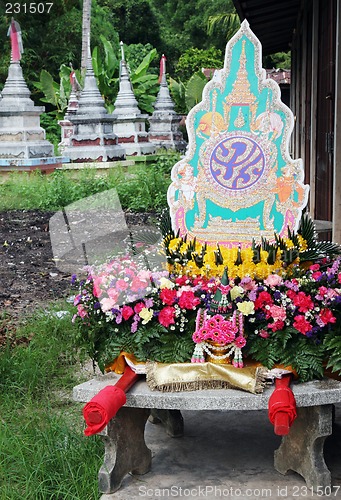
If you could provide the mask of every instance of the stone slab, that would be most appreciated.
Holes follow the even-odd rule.
[[[254,394],[232,389],[217,389],[196,391],[168,392],[150,391],[144,379],[136,383],[127,394],[127,401],[125,406],[130,407],[187,410],[258,410],[267,409],[269,397],[273,391],[273,387],[266,388],[262,394]],[[331,379],[325,379],[304,383],[293,383],[292,387],[298,407],[306,407],[338,403],[341,402],[341,382]],[[120,376],[113,373],[109,373],[95,378],[82,384],[75,386],[73,392],[73,400],[80,402],[87,402],[107,385],[113,385],[119,380]]]

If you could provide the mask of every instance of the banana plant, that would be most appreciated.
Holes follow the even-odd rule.
[[[201,101],[202,97],[202,93],[207,81],[206,77],[202,72],[198,71],[192,75],[186,84],[180,81],[181,80],[177,81],[171,78],[170,79],[170,91],[176,105],[177,112],[184,114],[188,113],[195,105]]]
[[[102,55],[99,47],[95,47],[92,54],[92,59],[94,71],[98,84],[101,93],[105,99],[107,110],[111,113],[114,109],[114,104],[117,94],[119,86],[119,67],[120,63],[116,55],[121,52],[119,47],[115,48],[101,35],[101,39],[104,51],[104,58]],[[155,100],[159,88],[158,83],[158,76],[150,73],[150,65],[157,55],[156,49],[152,49],[144,58],[138,67],[130,74],[130,78],[136,99],[137,99],[139,107],[143,112],[152,113],[154,109],[152,105]],[[128,65],[129,67],[129,60],[127,60]]]
[[[50,114],[55,115],[58,120],[62,119],[66,111],[71,90],[70,75],[72,68],[64,64],[61,64],[59,75],[60,77],[60,82],[58,83],[54,81],[52,75],[44,69],[40,71],[40,81],[34,83],[35,87],[45,95],[40,100],[45,103],[50,104],[57,109],[50,111]],[[78,70],[76,70],[76,75],[79,82],[82,82],[82,76]]]

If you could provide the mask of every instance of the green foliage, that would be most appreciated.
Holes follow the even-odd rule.
[[[82,2],[78,0],[54,0],[50,12],[37,15],[28,15],[23,11],[15,15],[15,19],[19,22],[22,31],[24,50],[22,61],[23,73],[29,88],[34,92],[33,97],[36,102],[40,98],[32,82],[39,80],[40,73],[43,68],[50,73],[54,81],[58,80],[59,69],[62,64],[71,62],[75,68],[79,67],[81,58],[82,24]],[[112,43],[118,43],[118,34],[113,28],[113,12],[102,0],[92,0],[92,13],[91,46],[99,45],[100,39],[100,34]],[[8,64],[10,55],[10,44],[7,35],[8,27],[11,17],[5,14],[5,2],[0,2],[0,34],[3,46],[2,52],[5,56],[0,63],[0,84],[4,82],[7,75]]]
[[[279,336],[278,331],[276,336],[271,336],[268,338],[263,338],[251,331],[248,334],[248,340],[245,353],[268,368],[273,368],[275,364],[280,364],[286,366],[290,366],[297,372],[301,382],[322,378],[324,373],[324,366],[325,352],[318,341],[308,339],[302,335],[297,337],[297,330],[291,327],[286,327]]]
[[[222,50],[212,47],[208,49],[189,48],[182,54],[176,66],[176,75],[182,82],[187,82],[195,72],[202,72],[202,68],[212,68],[219,69],[223,67],[223,59]]]
[[[155,46],[160,45],[160,34],[159,24],[154,10],[148,0],[106,0],[106,4],[112,14],[112,24],[116,32],[119,33],[120,40],[127,44],[149,43]]]
[[[134,72],[139,65],[140,65],[144,58],[146,56],[152,51],[154,47],[149,43],[144,44],[140,43],[135,44],[124,45],[125,54],[126,60],[127,58],[130,73]],[[151,63],[149,68],[151,73],[159,74],[159,57],[157,56]]]
[[[226,43],[226,30],[222,27],[216,26],[214,33],[210,34],[207,31],[207,27],[210,17],[220,13],[235,13],[233,2],[230,0],[213,0],[209,2],[206,0],[189,0],[185,2],[174,2],[174,0],[165,0],[161,2],[158,0],[150,0],[153,6],[160,25],[160,31],[161,43],[160,48],[156,43],[155,46],[168,57],[170,74],[173,76],[177,61],[185,49],[193,47],[200,49],[207,49],[214,47],[224,51]]]
[[[98,487],[96,478],[103,454],[103,447],[98,438],[85,440],[82,431],[81,408],[71,401],[70,395],[73,387],[79,380],[78,368],[80,359],[71,342],[72,332],[76,328],[71,322],[70,305],[64,302],[55,304],[45,310],[36,311],[17,328],[17,338],[31,339],[28,345],[23,344],[12,347],[0,347],[0,383],[1,419],[0,448],[1,452],[0,469],[1,498],[17,500],[24,498],[65,498],[90,500],[97,497]],[[60,318],[55,314],[61,310],[70,311],[65,317]]]
[[[71,72],[71,67],[62,64],[59,73],[59,83],[55,82],[51,74],[47,71],[43,69],[40,73],[40,81],[34,83],[35,87],[45,96],[39,100],[53,106],[57,110],[49,111],[50,115],[54,115],[58,121],[63,118],[66,111],[71,90],[70,76]],[[76,71],[77,80],[81,83],[83,79],[80,72]]]
[[[40,117],[40,123],[41,127],[45,129],[46,135],[46,139],[51,142],[54,146],[54,152],[57,157],[59,154],[59,144],[61,140],[61,129],[53,113],[53,116],[49,113],[43,113]]]
[[[240,22],[238,14],[234,12],[226,13],[220,13],[209,17],[207,25],[207,31],[210,36],[221,31],[225,32],[226,40],[229,40],[236,32],[240,26]]]
[[[169,82],[169,86],[170,92],[175,104],[175,108],[178,113],[183,114],[187,113],[186,101],[185,98],[186,92],[186,88],[185,84],[181,81],[177,81],[170,77]]]
[[[167,190],[170,183],[170,171],[173,165],[178,161],[179,154],[166,152],[156,156],[155,163],[132,168],[127,172],[119,166],[100,176],[94,166],[77,171],[77,176],[66,170],[57,170],[53,173],[46,176],[37,171],[30,173],[13,173],[4,183],[0,184],[0,206],[1,210],[16,209],[31,209],[38,208],[46,210],[59,210],[73,202],[103,191],[115,188],[119,194],[122,208],[137,211],[159,210],[167,206]]]
[[[264,68],[272,69],[273,68],[290,69],[291,67],[291,53],[289,52],[281,52],[266,56],[263,59]]]
[[[116,55],[121,52],[118,46],[115,47],[103,37],[101,37],[103,51],[99,47],[95,47],[92,54],[92,59],[94,72],[98,82],[99,90],[105,99],[107,110],[111,113],[114,109],[114,104],[117,94],[119,86],[119,69],[120,63]],[[157,55],[156,49],[152,49],[147,53],[139,64],[130,74],[130,78],[136,99],[141,110],[147,113],[153,113],[153,105],[159,88],[157,75],[150,72],[150,66]],[[129,58],[126,63],[129,65]],[[134,60],[136,63],[136,56]]]
[[[187,83],[185,95],[186,109],[188,111],[202,100],[202,93],[207,81],[206,77],[204,76],[202,72],[196,72],[192,76]]]

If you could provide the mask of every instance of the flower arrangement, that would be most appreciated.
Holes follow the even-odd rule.
[[[76,340],[100,366],[103,371],[122,351],[133,353],[140,361],[152,360],[163,362],[202,362],[209,353],[209,340],[228,347],[225,357],[234,356],[232,364],[243,367],[243,356],[259,362],[269,368],[279,364],[292,367],[303,381],[322,377],[326,368],[341,375],[341,272],[340,247],[333,243],[317,241],[312,221],[305,215],[297,235],[289,232],[287,240],[276,237],[275,243],[262,242],[247,249],[227,249],[218,247],[214,250],[173,234],[169,227],[161,250],[167,257],[167,269],[149,270],[144,260],[129,256],[121,256],[97,268],[87,268],[87,278],[78,282],[79,290],[74,301],[76,310],[73,320],[78,322],[80,328]]]

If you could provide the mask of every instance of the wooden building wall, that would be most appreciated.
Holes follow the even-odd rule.
[[[341,243],[341,134],[339,130],[341,118],[340,94],[341,82],[339,75],[339,27],[340,9],[339,0],[302,0],[292,47],[291,108],[294,113],[296,122],[292,142],[293,157],[302,157],[305,167],[305,181],[310,184],[309,211],[316,221],[331,221],[320,226],[333,229],[320,234],[325,239],[331,239]]]

